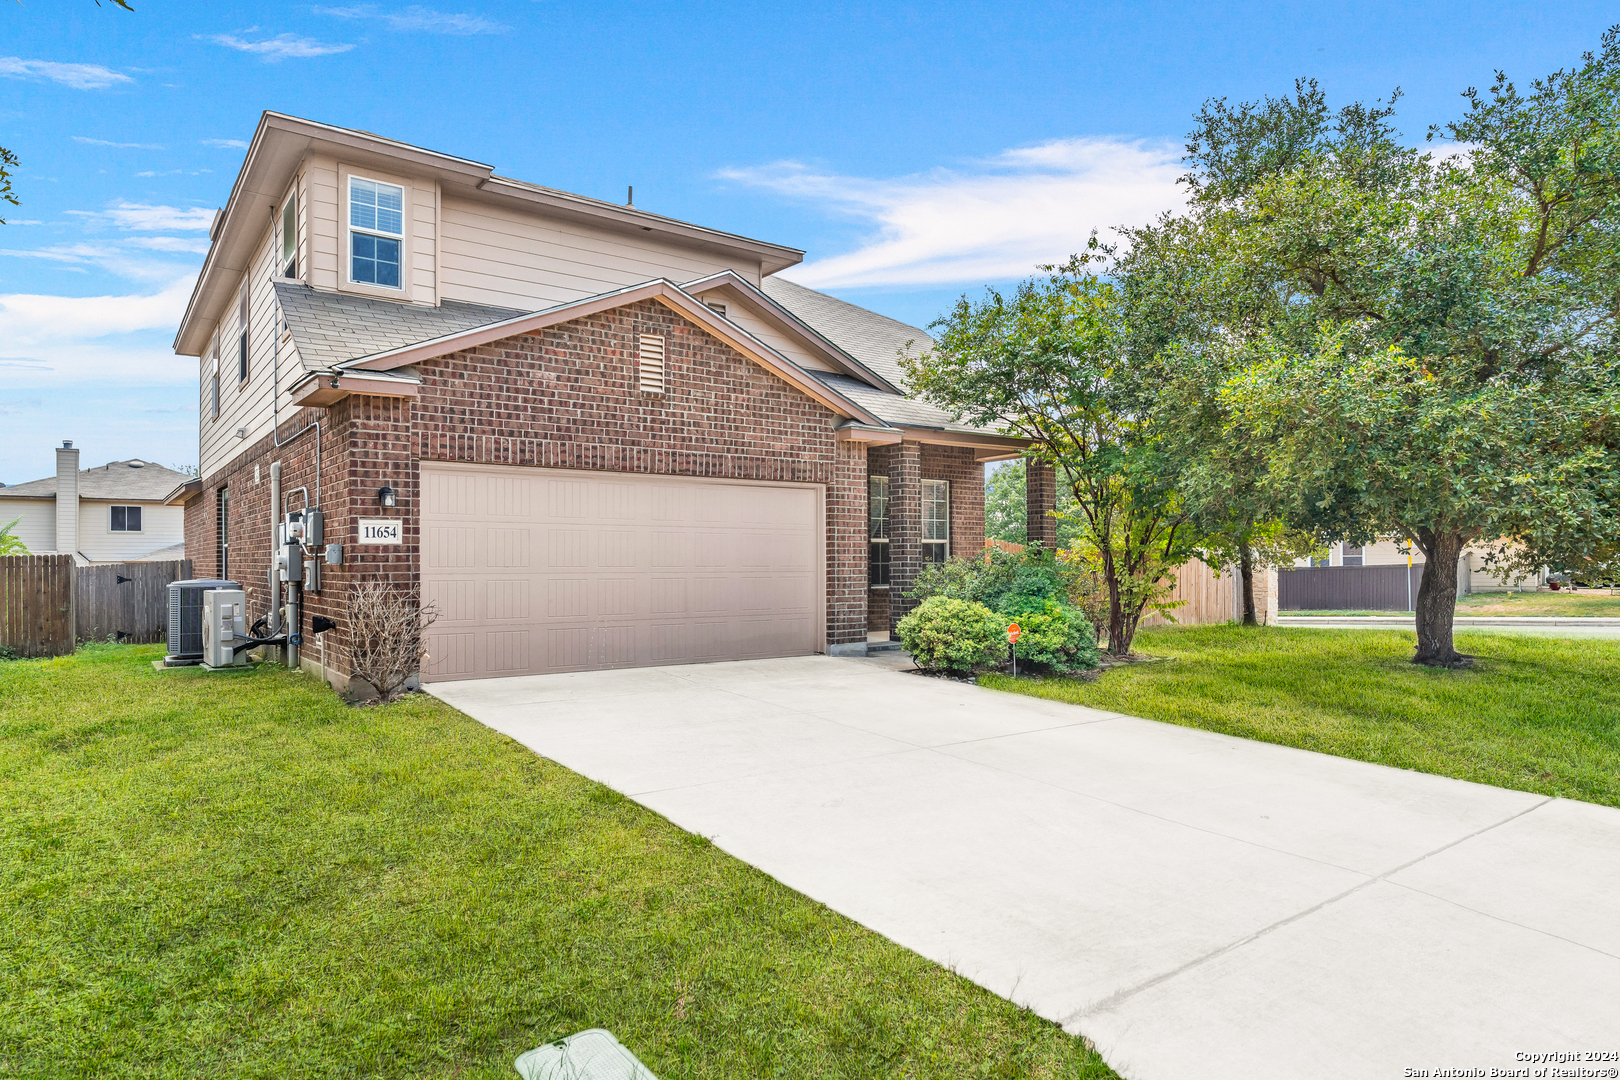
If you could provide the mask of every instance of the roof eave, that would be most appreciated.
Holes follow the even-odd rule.
[[[650,213],[631,206],[622,206],[493,174],[476,185],[482,192],[548,208],[551,212],[626,231],[645,231],[677,237],[686,242],[697,244],[728,256],[742,255],[759,262],[763,275],[767,276],[802,262],[805,253],[801,250],[704,227]]]
[[[722,317],[666,278],[651,281],[392,350],[346,361],[336,366],[339,371],[374,370],[385,371],[546,328],[649,299],[659,301],[838,414],[878,426],[887,426],[880,418],[825,384],[760,340]]]
[[[737,290],[758,306],[771,313],[792,332],[798,335],[836,364],[845,369],[846,374],[903,397],[910,396],[901,388],[896,386],[849,354],[760,289],[733,271],[726,270],[681,285],[687,292],[700,291],[725,285]]]

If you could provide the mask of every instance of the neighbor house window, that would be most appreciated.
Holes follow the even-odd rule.
[[[876,587],[888,587],[890,583],[890,554],[889,479],[885,476],[868,476],[869,498],[869,585]]]
[[[949,486],[946,480],[922,480],[923,523],[922,550],[924,563],[944,563],[949,556]]]
[[[250,315],[250,297],[248,287],[244,285],[239,298],[238,374],[239,384],[247,382],[249,375]]]
[[[282,210],[281,227],[281,276],[285,278],[297,278],[297,202],[296,193],[289,197]]]
[[[349,189],[349,209],[351,276],[353,282],[396,288],[401,286],[401,260],[403,233],[403,189],[399,186],[351,177]]]
[[[142,507],[137,505],[131,506],[114,505],[110,509],[110,530],[114,532],[142,532]]]
[[[1361,566],[1364,562],[1364,550],[1362,546],[1345,544],[1342,550],[1342,566]]]
[[[228,579],[229,561],[229,533],[228,526],[229,504],[228,488],[222,487],[216,493],[216,526],[218,579]]]
[[[1318,556],[1312,556],[1310,559],[1310,566],[1315,567],[1326,567],[1330,565],[1330,557],[1326,554]]]

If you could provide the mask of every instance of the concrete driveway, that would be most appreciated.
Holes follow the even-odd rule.
[[[1454,781],[901,673],[872,660],[808,658],[432,684],[430,692],[545,756],[611,786],[811,897],[1092,1040],[1115,1069],[1132,1080],[1394,1079],[1416,1069],[1516,1067],[1518,1053],[1620,1050],[1620,810]]]

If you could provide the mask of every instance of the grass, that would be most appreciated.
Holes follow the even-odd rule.
[[[1620,594],[1605,590],[1584,590],[1577,592],[1543,590],[1545,591],[1475,593],[1462,597],[1457,601],[1456,614],[1460,616],[1528,616],[1590,617],[1620,617]],[[1369,611],[1303,610],[1280,612],[1286,616],[1340,617],[1377,615],[1388,616],[1409,616],[1405,611]]]
[[[520,1051],[589,1026],[608,1027],[663,1078],[1115,1077],[1079,1039],[799,895],[602,786],[547,761],[425,695],[383,708],[349,709],[317,682],[276,668],[224,675],[150,669],[161,647],[91,646],[68,658],[0,664],[0,1077],[503,1077]]]
[[[1422,669],[1408,662],[1416,640],[1411,632],[1220,625],[1144,630],[1134,641],[1138,652],[1173,658],[1173,662],[1124,666],[1110,670],[1095,682],[981,676],[981,685],[1249,738],[1504,787],[1620,806],[1620,641],[1458,633],[1458,649],[1477,657],[1474,668],[1458,671]]]

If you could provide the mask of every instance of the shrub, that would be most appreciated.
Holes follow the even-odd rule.
[[[422,660],[426,659],[424,633],[437,617],[431,605],[422,608],[415,592],[401,590],[379,581],[367,581],[357,585],[352,592],[349,605],[349,641],[351,656],[351,674],[375,691],[381,704],[389,702],[401,693],[410,677],[418,673]]]
[[[1096,668],[1098,651],[1095,631],[1077,610],[1049,599],[1039,610],[1030,610],[1015,616],[1022,632],[1016,648],[1020,669],[1026,665],[1048,673],[1065,674]]]
[[[1005,652],[1005,623],[984,604],[943,596],[932,596],[898,622],[897,631],[902,645],[913,657],[918,666],[926,670],[939,670],[955,674],[967,674],[994,666],[1000,662]]]
[[[939,596],[983,604],[1003,618],[1003,625],[1014,620],[1023,624],[1027,615],[1048,618],[1048,604],[1056,604],[1064,614],[1063,644],[1053,646],[1053,658],[1069,655],[1072,634],[1090,634],[1090,646],[1082,649],[1075,666],[1053,664],[1051,670],[1075,670],[1095,666],[1096,622],[1099,614],[1106,615],[1106,602],[1099,603],[1095,583],[1081,560],[1033,546],[1021,554],[994,550],[979,556],[955,559],[925,568],[906,595],[917,601]],[[1018,652],[1024,653],[1022,640]]]

